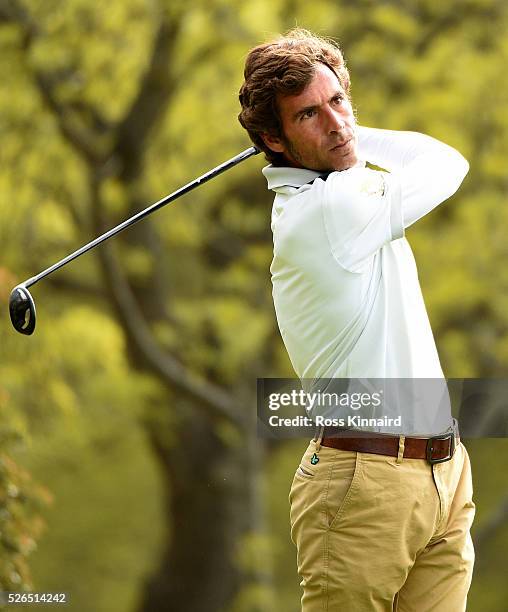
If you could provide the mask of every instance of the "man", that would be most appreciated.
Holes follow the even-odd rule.
[[[357,125],[349,96],[349,75],[338,45],[298,29],[273,42],[255,47],[246,58],[245,79],[240,91],[241,112],[238,118],[256,146],[263,150],[271,164],[262,171],[275,195],[272,216],[274,256],[271,268],[274,301],[279,327],[294,369],[301,379],[373,378],[384,379],[444,379],[422,296],[412,252],[404,236],[404,230],[457,191],[468,170],[468,162],[454,149],[423,134],[368,128]],[[424,432],[425,415],[436,407],[410,405],[411,424],[397,435],[382,427],[362,429],[350,437],[332,435],[337,432],[327,428],[311,441],[295,474],[290,494],[292,538],[297,547],[298,569],[303,585],[302,610],[340,612],[459,612],[465,609],[475,556],[469,531],[474,515],[469,457],[454,427]],[[389,172],[367,168],[366,161]]]

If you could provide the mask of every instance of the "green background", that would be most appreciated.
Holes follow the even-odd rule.
[[[14,333],[7,316],[8,295],[15,284],[37,273],[106,229],[250,145],[236,118],[243,65],[248,49],[296,25],[339,40],[352,77],[352,96],[360,124],[425,132],[459,149],[470,162],[470,173],[455,197],[407,231],[446,377],[505,377],[508,370],[507,112],[508,4],[500,0],[350,2],[326,0],[176,1],[162,0],[1,0],[0,5],[0,347],[0,583],[4,590],[68,591],[71,610],[104,612],[147,611],[142,589],[180,529],[198,555],[202,545],[189,525],[175,522],[172,481],[194,458],[205,470],[210,458],[197,430],[190,448],[181,438],[188,413],[216,434],[221,446],[251,461],[245,474],[255,501],[248,525],[231,544],[240,578],[223,608],[229,612],[296,611],[300,597],[294,548],[289,538],[287,492],[306,440],[263,446],[243,421],[255,412],[255,378],[293,375],[276,326],[268,268],[271,260],[270,197],[261,174],[262,156],[248,161],[119,237],[110,248],[83,257],[34,288],[39,327],[30,339]],[[508,547],[508,445],[504,438],[465,441],[472,460],[477,515],[473,532],[478,558],[467,610],[503,612],[507,603],[506,554]],[[210,500],[189,492],[187,511],[206,518]],[[112,269],[121,279],[128,291],[112,287]],[[185,374],[193,377],[183,393],[180,383]],[[167,599],[158,610],[180,609]],[[203,602],[202,610],[222,609]]]

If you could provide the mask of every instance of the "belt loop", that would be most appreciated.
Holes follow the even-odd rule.
[[[322,438],[323,440],[325,425],[321,426],[319,430],[319,434],[314,438],[314,440],[316,444],[316,452],[319,452],[321,446]]]
[[[404,455],[405,441],[405,437],[406,436],[403,435],[399,436],[399,446],[397,458],[396,463],[401,463]]]
[[[461,443],[460,442],[460,435],[458,422],[456,418],[453,418],[453,430],[455,438],[455,446],[456,446]]]

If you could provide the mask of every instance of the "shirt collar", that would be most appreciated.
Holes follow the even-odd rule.
[[[324,172],[319,172],[305,168],[283,167],[274,166],[270,164],[262,169],[263,174],[267,180],[268,188],[274,191],[283,191],[284,187],[297,188],[297,189],[319,177],[326,177],[330,173]],[[355,166],[365,167],[365,161],[359,160]]]
[[[268,189],[276,191],[283,187],[289,187],[300,188],[300,187],[322,175],[322,173],[303,168],[283,167],[269,165],[261,169],[268,183]]]

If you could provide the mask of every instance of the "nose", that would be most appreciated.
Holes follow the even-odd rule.
[[[329,106],[328,105],[326,114],[327,122],[327,127],[330,134],[343,132],[346,126],[346,122],[339,112],[335,109]]]

